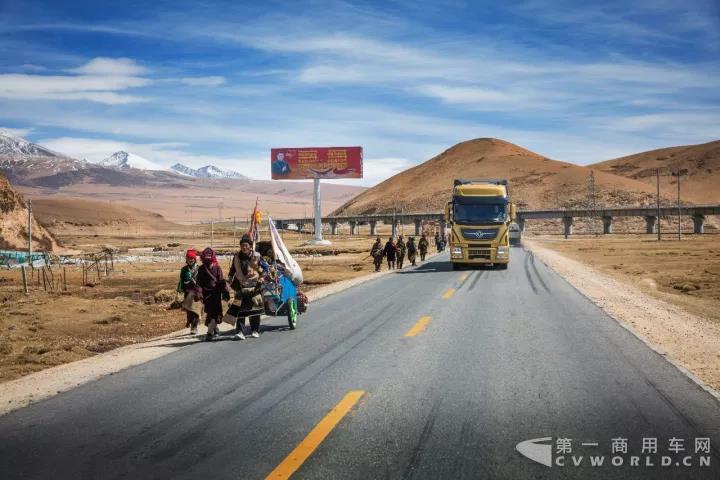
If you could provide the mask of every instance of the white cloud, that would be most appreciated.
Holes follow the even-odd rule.
[[[132,77],[147,74],[149,70],[139,65],[134,60],[127,58],[115,58],[97,57],[80,67],[68,70],[69,72],[86,75],[114,76],[123,77]]]
[[[253,178],[269,178],[270,170],[270,160],[260,160],[256,158],[250,158],[244,159],[210,155],[194,154],[183,149],[188,144],[175,142],[153,143],[136,143],[110,139],[104,139],[69,137],[39,139],[37,143],[50,149],[72,157],[86,159],[91,162],[98,162],[120,150],[135,154],[165,168],[180,163],[193,168],[197,168],[211,164],[219,167],[237,170]]]
[[[226,79],[221,76],[208,76],[206,77],[193,77],[181,78],[180,81],[181,83],[192,86],[218,86],[222,85],[226,83]]]
[[[142,87],[152,84],[151,80],[135,75],[145,71],[128,59],[120,59],[116,61],[112,59],[98,58],[73,71],[77,73],[85,73],[80,75],[43,75],[21,74],[0,74],[0,97],[12,99],[47,100],[82,100],[113,105],[144,101],[141,97],[117,92]]]
[[[4,133],[8,134],[12,136],[20,137],[24,137],[32,133],[33,129],[31,128],[18,128],[0,127],[0,133]]]

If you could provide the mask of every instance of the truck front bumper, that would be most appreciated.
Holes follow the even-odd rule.
[[[498,264],[509,263],[510,256],[509,253],[509,246],[505,246],[485,248],[463,247],[457,247],[455,246],[450,248],[450,258],[453,263],[474,264]]]

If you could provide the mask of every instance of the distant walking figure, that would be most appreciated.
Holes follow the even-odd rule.
[[[373,245],[371,249],[370,256],[372,256],[376,272],[380,272],[382,261],[383,255],[384,257],[384,252],[381,239],[378,237]]]
[[[417,248],[415,244],[414,237],[410,237],[407,243],[407,250],[408,260],[410,261],[412,266],[416,266],[416,264]]]
[[[400,235],[397,244],[397,268],[402,270],[404,261],[406,254],[407,248],[402,235]]]
[[[395,269],[396,265],[397,246],[393,237],[389,237],[389,239],[385,246],[384,251],[385,256],[387,259],[388,265],[388,269]]]
[[[423,233],[419,241],[418,246],[421,261],[425,261],[429,245],[429,243],[427,239],[425,234]]]

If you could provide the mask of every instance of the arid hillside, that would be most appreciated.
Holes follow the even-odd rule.
[[[177,225],[167,221],[159,214],[108,201],[103,201],[68,198],[41,198],[33,202],[33,208],[36,217],[41,224],[49,228],[76,227],[128,226],[157,231],[177,227]]]
[[[656,170],[660,170],[661,191],[672,192],[677,185],[674,178],[668,175],[674,172],[681,171],[681,198],[696,204],[720,203],[720,140],[703,144],[673,147],[644,152],[599,163],[589,166],[606,172],[638,180],[656,186]]]
[[[12,186],[4,176],[0,173],[0,249],[27,249],[27,204],[23,198]],[[33,248],[38,251],[53,251],[58,249],[58,245],[55,239],[32,217],[32,228]]]
[[[561,208],[581,207],[588,205],[591,168],[550,159],[505,141],[491,138],[481,138],[460,143],[424,163],[396,175],[361,194],[345,204],[334,213],[339,215],[379,213],[397,211],[441,211],[449,198],[455,178],[504,178],[510,180],[512,200],[522,209]],[[641,181],[604,172],[596,169],[594,175],[596,205],[602,206],[635,205],[653,204],[655,192],[654,187]]]

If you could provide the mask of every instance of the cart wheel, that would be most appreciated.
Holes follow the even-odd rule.
[[[298,313],[297,308],[296,299],[293,298],[288,300],[288,320],[289,328],[292,330],[296,329],[297,325]]]

